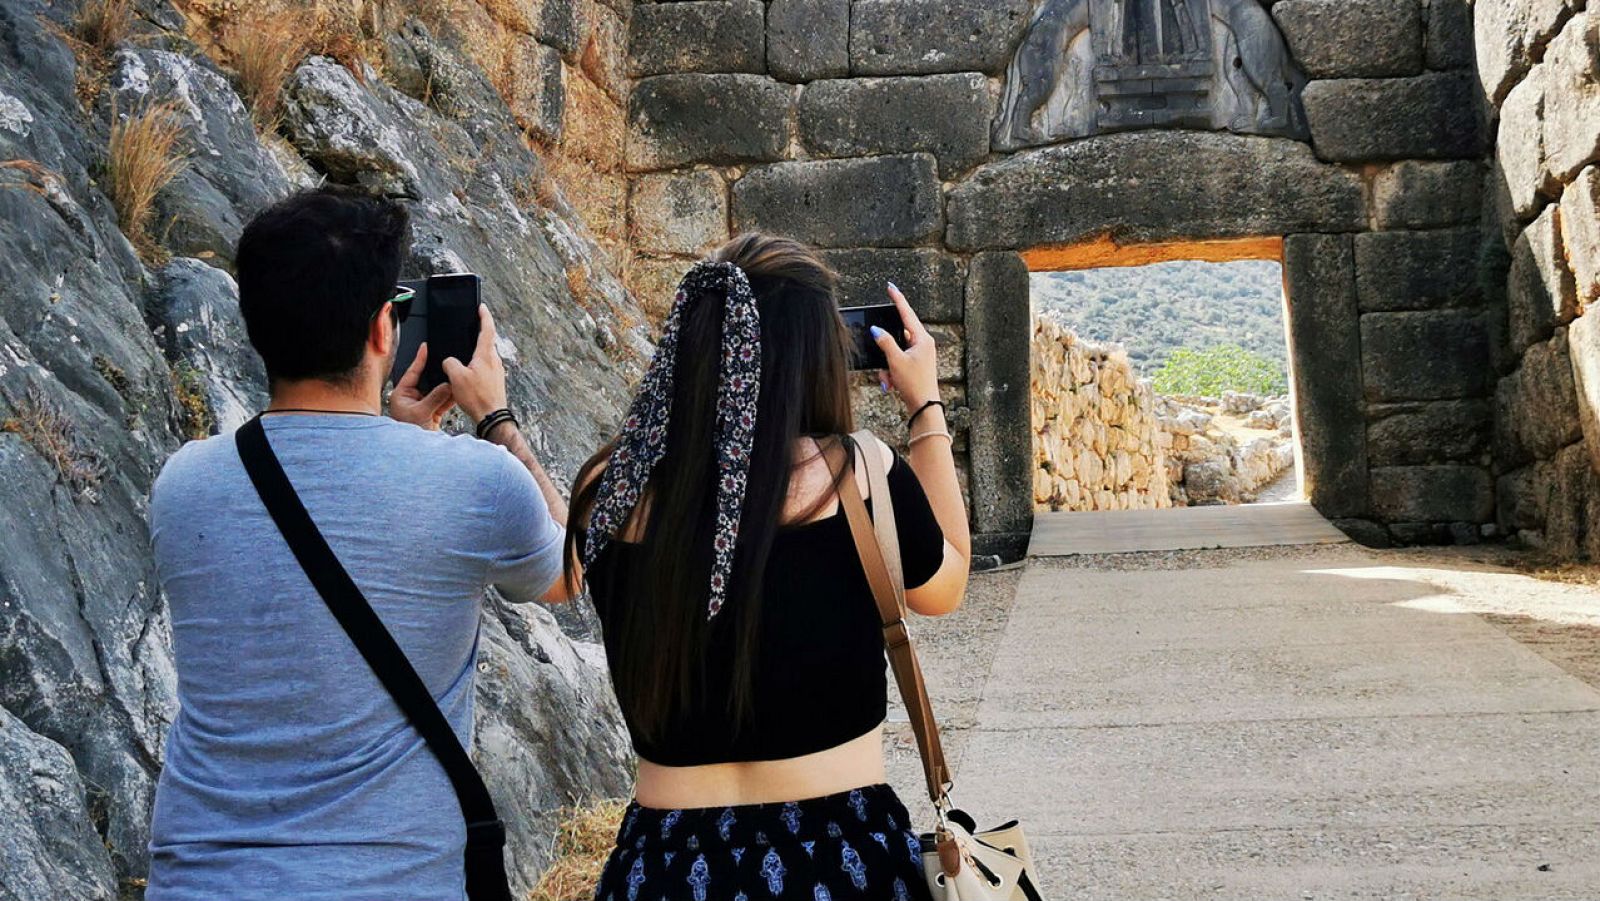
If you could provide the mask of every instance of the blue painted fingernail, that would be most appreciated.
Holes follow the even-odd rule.
[[[889,280],[888,286],[892,291],[901,292],[897,285],[893,282]]]
[[[888,332],[875,325],[870,327],[870,334],[876,339],[885,336]]]

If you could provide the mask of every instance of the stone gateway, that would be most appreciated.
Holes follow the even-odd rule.
[[[1600,550],[1600,473],[1565,452],[1594,420],[1595,348],[1579,315],[1594,297],[1596,132],[1593,10],[1502,0],[1013,0],[773,0],[767,3],[765,69],[748,65],[757,23],[720,58],[682,50],[695,64],[637,80],[629,102],[629,178],[653,188],[635,196],[629,219],[653,222],[661,180],[701,183],[714,171],[729,220],[705,245],[743,228],[775,229],[830,248],[856,303],[870,301],[880,279],[895,278],[940,331],[979,543],[986,551],[1020,552],[1032,524],[1034,453],[1029,424],[1029,270],[1192,256],[1220,240],[1240,254],[1281,260],[1288,294],[1295,415],[1312,503],[1349,532],[1368,542],[1456,542],[1510,533],[1573,554]],[[680,23],[737,1],[657,2],[631,32],[634,52],[676,58],[658,43],[688,40]],[[687,87],[740,104],[752,88],[722,93],[720,81],[738,77],[769,86],[748,108],[656,127]],[[647,293],[694,256],[635,247],[625,279]],[[1561,428],[1535,426],[1535,409],[1557,411]],[[893,425],[862,395],[870,421]]]

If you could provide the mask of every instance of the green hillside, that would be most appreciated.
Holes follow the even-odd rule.
[[[1152,376],[1177,348],[1201,349],[1223,344],[1236,344],[1286,367],[1287,352],[1283,321],[1281,267],[1277,262],[1260,260],[1223,263],[1181,261],[1136,267],[1033,274],[1032,285],[1035,307],[1059,312],[1077,333],[1088,339],[1123,343],[1142,375]]]

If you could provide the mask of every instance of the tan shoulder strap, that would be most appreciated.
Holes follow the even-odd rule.
[[[946,798],[951,782],[937,726],[906,621],[903,577],[900,572],[899,548],[885,470],[881,458],[874,455],[876,438],[854,457],[861,460],[872,492],[875,515],[869,515],[853,474],[853,462],[840,441],[830,442],[823,451],[837,482],[839,499],[880,614],[887,653],[919,748],[930,797],[937,805]]]

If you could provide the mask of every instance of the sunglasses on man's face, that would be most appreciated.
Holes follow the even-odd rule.
[[[400,285],[394,287],[394,294],[386,300],[384,304],[392,304],[397,323],[405,322],[411,311],[411,302],[415,297],[416,293],[414,289]],[[371,318],[375,318],[385,305],[380,305],[378,309],[374,311]]]

